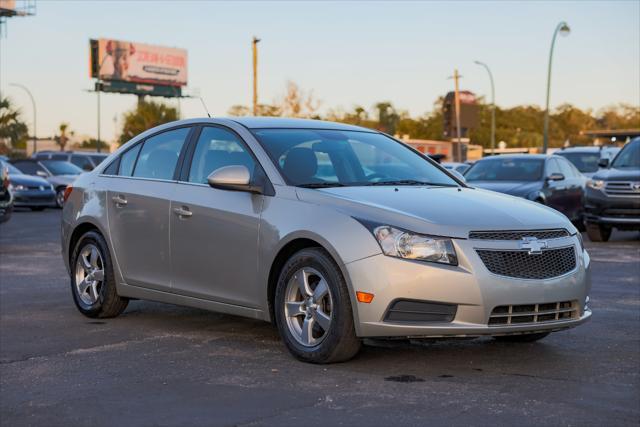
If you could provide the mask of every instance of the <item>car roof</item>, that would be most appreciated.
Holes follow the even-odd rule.
[[[355,131],[376,132],[376,131],[362,127],[346,124],[327,121],[307,119],[284,118],[266,117],[235,117],[226,119],[240,124],[250,129],[280,129],[284,128],[293,129],[310,129]]]
[[[558,153],[561,152],[599,152],[603,150],[611,148],[615,148],[613,147],[608,147],[586,146],[575,146],[573,147],[567,147],[557,151]]]
[[[485,157],[477,161],[480,161],[494,159],[501,159],[505,158],[514,159],[539,159],[543,160],[551,156],[544,154],[504,154],[502,155],[497,155]]]

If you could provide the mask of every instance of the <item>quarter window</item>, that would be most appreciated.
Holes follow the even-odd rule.
[[[207,183],[207,177],[214,171],[222,167],[240,165],[247,167],[253,179],[255,167],[255,162],[253,158],[239,138],[231,132],[220,128],[212,127],[204,127],[198,140],[191,165],[189,173],[188,181],[196,183]]]
[[[120,166],[118,175],[123,176],[132,176],[134,166],[142,145],[143,144],[139,144],[125,152],[121,157]]]
[[[181,128],[164,132],[148,139],[144,142],[136,163],[133,176],[138,177],[168,180],[173,179],[175,170],[182,147],[191,128]]]

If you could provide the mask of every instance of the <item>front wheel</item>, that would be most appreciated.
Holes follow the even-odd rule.
[[[119,296],[116,290],[116,282],[112,263],[106,242],[100,234],[94,231],[90,231],[83,235],[76,245],[70,261],[71,271],[71,288],[74,301],[79,311],[87,317],[96,318],[108,318],[117,316],[123,312],[128,304],[128,300]]]
[[[542,333],[534,333],[518,335],[513,335],[497,336],[493,337],[495,340],[504,342],[521,343],[534,342],[542,339],[549,335],[549,332],[544,332]]]
[[[598,224],[591,223],[587,223],[587,234],[589,238],[593,242],[604,242],[608,241],[611,235],[612,231],[611,227],[606,227],[602,225]]]
[[[297,252],[287,261],[282,270],[277,285],[275,299],[275,317],[280,334],[289,351],[297,358],[305,362],[318,363],[342,362],[350,359],[358,353],[361,343],[355,333],[354,323],[348,288],[339,268],[329,254],[321,248],[308,248]]]
[[[56,207],[58,208],[62,208],[64,204],[64,197],[65,189],[66,188],[62,187],[56,190],[56,195],[55,199]]]

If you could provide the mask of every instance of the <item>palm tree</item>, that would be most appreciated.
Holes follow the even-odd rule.
[[[0,101],[0,143],[8,141],[12,148],[22,148],[21,145],[25,143],[28,138],[28,129],[26,124],[21,119],[19,110],[12,105],[11,101],[7,98],[2,98]]]
[[[70,139],[70,136],[73,136],[74,132],[69,130],[69,123],[60,123],[59,130],[60,134],[54,138],[56,142],[60,147],[60,150],[63,151],[65,150],[66,146]]]
[[[123,144],[140,133],[158,125],[177,120],[178,118],[177,110],[174,108],[162,103],[151,101],[143,101],[138,103],[136,109],[124,114],[124,123],[119,142]]]

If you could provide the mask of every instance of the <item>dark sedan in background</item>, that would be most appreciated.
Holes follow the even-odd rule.
[[[579,229],[583,229],[584,197],[586,179],[569,161],[562,157],[542,155],[502,155],[480,159],[465,173],[465,178],[470,185],[532,200],[556,209],[566,215]]]
[[[64,201],[64,192],[67,186],[73,183],[78,176],[84,171],[68,161],[51,160],[21,159],[12,161],[13,165],[26,174],[44,178],[54,187],[56,194],[55,203],[60,209],[63,205]]]
[[[13,206],[18,207],[26,207],[35,210],[42,210],[48,207],[55,207],[56,203],[55,201],[56,193],[53,186],[45,179],[35,176],[26,175],[14,166],[6,162],[0,161],[0,168],[4,169],[7,173],[8,189],[12,196],[13,200]]]

